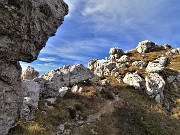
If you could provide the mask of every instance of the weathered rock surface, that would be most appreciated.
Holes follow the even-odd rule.
[[[119,61],[122,62],[129,62],[130,60],[130,58],[126,55],[124,55],[120,57]]]
[[[165,84],[166,84],[162,76],[161,76],[157,73],[151,73],[145,78],[146,82],[146,93],[151,96],[154,97],[157,102],[162,104],[163,102],[164,97],[163,92]]]
[[[65,87],[71,86],[80,82],[83,81],[90,79],[94,77],[94,73],[87,68],[80,64],[76,64],[78,65],[68,66],[64,66],[50,72],[45,73],[43,76],[35,79],[34,80],[40,84],[40,97],[43,98],[54,97],[58,96],[60,88]]]
[[[126,73],[125,78],[124,76],[123,82],[129,84],[129,85],[134,87],[136,89],[140,89],[140,90],[144,89],[145,83],[144,79],[137,74],[138,73],[132,73],[134,74],[130,73]]]
[[[136,47],[138,52],[141,53],[146,53],[151,51],[155,49],[157,45],[155,45],[157,44],[149,40],[144,40],[146,41],[139,42],[138,46]]]
[[[146,71],[149,73],[157,72],[157,73],[163,70],[164,68],[164,66],[162,64],[158,63],[149,62],[146,68]]]
[[[118,59],[124,54],[124,51],[120,48],[110,48],[110,52],[109,50],[110,55],[109,59],[113,61],[113,60]]]
[[[13,127],[16,123],[20,117],[20,105],[24,99],[21,96],[21,68],[18,62],[19,60],[23,61],[30,62],[36,59],[38,55],[40,50],[45,46],[45,44],[49,37],[54,35],[58,26],[63,22],[65,16],[68,12],[68,6],[61,0],[52,0],[54,1],[46,0],[11,0],[1,0],[0,3],[0,134],[3,135],[7,134],[9,129]]]
[[[40,89],[39,84],[35,82],[32,80],[24,80],[22,83],[23,100],[23,103],[21,111],[21,118],[25,118],[27,120],[33,120],[35,116],[35,112],[38,108],[39,95]]]
[[[132,64],[132,66],[142,67],[146,67],[147,66],[147,62],[143,61],[134,61]]]
[[[40,50],[44,47],[46,42],[50,36],[53,36],[57,29],[60,24],[62,24],[64,17],[68,12],[68,6],[62,1],[64,0],[52,0],[54,1],[46,0],[10,0],[1,0],[0,3],[0,30],[1,28],[0,35],[0,58],[3,57],[7,57],[8,59],[15,60],[20,60],[30,62],[36,59],[38,55]]]
[[[19,119],[20,115],[20,111],[21,95],[21,77],[20,79],[21,73],[21,68],[19,62],[14,62],[1,59],[0,60],[0,101],[0,135],[2,135],[7,134],[9,129],[13,127]]]
[[[33,67],[29,66],[23,71],[21,76],[22,80],[29,79],[27,80],[32,80],[37,77],[39,76],[39,72],[34,69]]]

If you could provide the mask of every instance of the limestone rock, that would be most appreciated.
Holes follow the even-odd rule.
[[[149,40],[144,40],[146,41],[139,42],[138,46],[136,47],[138,52],[141,53],[146,53],[151,51],[155,49],[157,45],[155,45],[157,44]]]
[[[31,62],[36,59],[40,51],[44,46],[49,37],[55,34],[56,30],[63,21],[65,16],[68,12],[68,6],[61,0],[52,0],[54,1],[46,0],[1,0],[0,3],[0,72],[0,119],[0,134],[3,135],[7,134],[9,129],[13,127],[17,122],[20,117],[20,104],[22,104],[23,99],[21,96],[21,67],[17,61],[21,60],[22,61]]]
[[[171,49],[172,48],[171,45],[167,44],[164,44],[163,43],[162,48],[166,50],[167,49]]]
[[[0,60],[0,101],[0,135],[4,135],[7,134],[9,129],[15,126],[19,119],[20,115],[20,105],[22,100],[21,99],[21,77],[20,79],[21,73],[21,68],[19,62],[14,62],[1,59]]]
[[[88,64],[88,68],[91,70],[96,70],[94,68],[96,67],[95,64],[97,61],[97,59],[91,59],[93,60],[89,60]]]
[[[174,54],[178,54],[179,52],[179,50],[177,49],[173,49],[169,52],[172,52]]]
[[[42,98],[55,97],[59,95],[59,89],[63,87],[68,87],[83,81],[93,78],[94,76],[93,72],[91,71],[87,68],[80,64],[76,64],[78,65],[66,66],[64,66],[52,71],[46,73],[41,77],[34,79],[34,80],[40,84],[40,97]]]
[[[50,36],[53,36],[57,29],[62,23],[64,19],[64,17],[68,12],[68,6],[62,1],[64,0],[54,0],[52,1],[46,0],[2,0],[0,2],[0,23],[1,21],[0,30],[1,28],[0,35],[0,58],[5,57],[12,60],[18,60],[30,62],[36,59],[38,55],[40,50],[44,47],[46,42]]]
[[[159,72],[163,70],[164,68],[164,66],[162,64],[158,63],[149,62],[146,68],[146,71],[149,73],[155,72]]]
[[[59,95],[60,97],[64,97],[64,96],[70,88],[68,87],[61,87],[59,90]]]
[[[144,83],[145,83],[143,78],[142,78],[136,73],[131,74],[133,73],[126,73],[125,78],[124,76],[123,82],[130,85],[131,86],[132,86],[136,89],[141,89],[139,90],[144,89]]]
[[[146,67],[147,66],[147,62],[143,61],[134,61],[132,64],[132,66],[142,67]]]
[[[129,62],[130,60],[130,58],[126,55],[124,55],[120,57],[119,61],[122,62]]]
[[[93,64],[95,65],[91,65],[89,61],[89,64],[87,64],[92,66],[90,67],[93,67],[94,74],[98,75],[99,77],[103,77],[105,75],[110,75],[112,70],[116,67],[116,63],[112,62],[109,60],[98,60]]]
[[[160,57],[158,60],[161,65],[165,66],[167,64],[168,58],[166,57]]]
[[[82,87],[80,87],[77,85],[76,85],[71,88],[71,92],[75,94],[77,93],[81,93],[82,91]]]
[[[161,76],[157,73],[151,73],[145,78],[146,82],[146,93],[151,96],[154,97],[155,97],[155,98],[157,102],[162,104],[164,98],[163,96],[163,92],[165,84],[166,84],[162,76]]]
[[[124,63],[120,64],[122,63],[116,63],[116,67],[119,68],[126,68],[126,64]]]
[[[21,76],[22,80],[28,79],[29,80],[33,80],[35,78],[39,76],[39,72],[34,69],[33,67],[29,66],[23,71],[23,72]]]
[[[119,59],[124,53],[124,51],[120,48],[110,48],[110,52],[109,50],[110,55],[109,59],[112,60]]]
[[[173,54],[173,53],[169,51],[170,52],[166,52],[165,54],[167,57],[171,57]]]
[[[27,120],[33,120],[35,116],[35,112],[38,108],[39,95],[40,89],[39,84],[35,82],[32,80],[24,80],[22,83],[23,98],[23,103],[21,113],[21,118],[25,118]]]

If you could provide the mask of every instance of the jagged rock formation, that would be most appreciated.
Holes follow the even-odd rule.
[[[149,62],[146,68],[146,71],[149,73],[155,72],[159,72],[163,70],[164,68],[164,66],[162,64],[158,63]]]
[[[29,66],[23,71],[21,76],[22,80],[29,79],[27,80],[32,80],[37,77],[39,76],[39,72],[34,69],[33,67]]]
[[[93,78],[94,76],[93,72],[86,68],[82,65],[80,64],[76,64],[78,65],[68,66],[64,66],[50,72],[45,73],[43,76],[35,79],[34,80],[40,84],[40,98],[44,98],[55,97],[59,95],[59,92],[61,92],[62,87],[68,87],[78,83],[82,81],[84,81]]]
[[[144,53],[149,52],[155,49],[157,45],[155,45],[157,44],[149,40],[144,40],[146,41],[139,42],[138,46],[136,47],[138,52],[140,53]]]
[[[162,104],[163,102],[164,97],[163,92],[165,84],[166,84],[162,76],[161,76],[157,73],[151,73],[145,78],[146,82],[146,93],[152,97],[156,99],[155,100],[159,103]]]
[[[68,6],[61,0],[55,0],[51,1],[47,0],[42,0],[38,1],[34,0],[10,0],[6,1],[2,0],[0,2],[0,63],[1,61],[0,68],[1,72],[0,73],[0,95],[1,99],[0,110],[0,134],[2,135],[7,134],[8,130],[15,125],[18,120],[20,116],[20,103],[22,102],[21,93],[21,68],[18,62],[19,60],[23,61],[30,62],[36,59],[38,55],[40,50],[45,46],[45,44],[49,37],[54,35],[59,25],[63,23],[64,17],[68,12]]]
[[[44,47],[47,40],[50,36],[53,36],[56,31],[56,30],[60,24],[62,24],[64,17],[68,12],[68,8],[66,4],[61,0],[52,0],[54,1],[42,0],[38,1],[34,0],[28,0],[24,1],[22,0],[4,1],[4,0],[0,2],[0,30],[1,28],[0,37],[0,52],[1,56],[0,57],[7,57],[8,59],[19,60],[30,62],[36,59],[38,55],[40,50]]]
[[[39,95],[39,91],[40,87],[38,83],[37,83],[32,80],[24,80],[22,83],[22,87],[23,99],[23,103],[21,109],[22,107],[21,112],[21,118],[23,118],[27,120],[33,120],[35,113],[35,112],[38,108]]]
[[[111,48],[109,52],[110,54],[110,55],[109,59],[113,61],[113,60],[118,59],[124,54],[123,50],[120,48]]]
[[[145,87],[145,82],[143,78],[141,77],[136,73],[136,72],[132,74],[130,73],[126,73],[125,78],[124,76],[123,82],[129,84],[129,85],[134,87],[136,89],[143,90]]]
[[[21,101],[21,77],[20,79],[21,73],[21,67],[19,63],[14,61],[14,62],[6,60],[0,59],[0,100],[0,134],[2,135],[7,134],[10,128],[15,125],[19,118],[20,113]]]

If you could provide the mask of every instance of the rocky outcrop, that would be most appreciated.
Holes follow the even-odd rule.
[[[156,43],[153,42],[149,40],[144,40],[146,41],[139,42],[138,46],[136,47],[138,52],[141,53],[145,53],[149,52],[153,50],[157,47]]]
[[[149,73],[157,72],[157,73],[163,70],[164,68],[164,66],[163,65],[159,63],[149,62],[146,68],[146,71]]]
[[[147,66],[147,62],[143,61],[134,61],[132,64],[132,66],[135,66],[143,68]]]
[[[38,55],[40,50],[45,46],[45,44],[49,37],[54,35],[59,25],[63,23],[64,17],[68,12],[68,8],[66,4],[61,0],[55,0],[51,1],[47,0],[39,0],[41,1],[33,0],[25,0],[27,1],[19,0],[13,0],[4,1],[4,0],[0,2],[0,30],[1,28],[0,35],[0,57],[7,57],[8,59],[15,60],[20,60],[30,62],[36,59]]]
[[[59,25],[63,23],[64,17],[68,12],[68,6],[61,0],[55,0],[51,1],[47,0],[43,0],[38,1],[34,0],[1,0],[0,3],[0,134],[2,135],[7,134],[9,129],[15,125],[18,120],[20,116],[20,105],[24,99],[21,96],[21,67],[17,61],[21,61],[30,62],[36,59],[38,55],[40,50],[45,46],[45,44],[49,37],[54,35]]]
[[[143,90],[144,88],[145,82],[143,78],[141,77],[135,72],[136,73],[126,73],[125,78],[124,76],[123,82],[130,85],[131,86],[132,86],[136,89],[138,89]]]
[[[39,72],[34,69],[33,67],[29,66],[23,71],[21,76],[22,80],[29,79],[27,80],[32,80],[37,77],[39,76]]]
[[[62,87],[66,87],[71,86],[80,82],[90,79],[94,77],[94,73],[87,68],[80,64],[76,64],[78,65],[66,66],[64,66],[50,72],[45,73],[44,75],[38,78],[34,79],[34,80],[40,84],[40,97],[43,98],[55,97],[59,95],[59,91]]]
[[[159,103],[162,104],[163,102],[164,97],[163,92],[165,84],[166,84],[162,76],[161,76],[157,73],[151,73],[145,78],[146,82],[146,93],[152,97],[156,99],[155,100]]]
[[[0,59],[0,100],[0,134],[3,135],[8,133],[9,129],[15,125],[18,120],[20,116],[20,112],[21,96],[21,77],[20,79],[21,73],[21,68],[19,62],[14,62],[6,60]]]
[[[40,89],[39,84],[35,82],[32,80],[25,80],[22,82],[22,86],[23,100],[23,104],[21,108],[22,108],[21,111],[21,118],[23,118],[27,120],[33,120],[34,118],[35,112],[38,108],[39,95],[39,91]]]
[[[110,52],[109,50],[110,55],[109,59],[113,61],[113,60],[118,59],[124,54],[124,51],[120,48],[110,48]]]
[[[129,62],[130,60],[130,58],[126,55],[124,55],[120,57],[119,61],[122,62]]]

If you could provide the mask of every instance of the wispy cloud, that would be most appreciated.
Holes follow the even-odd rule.
[[[52,62],[58,60],[56,58],[52,57],[48,57],[44,58],[37,58],[41,61],[46,62]]]

